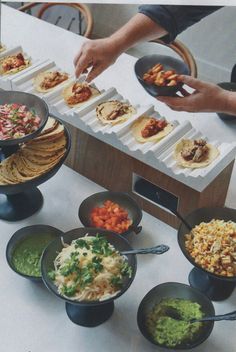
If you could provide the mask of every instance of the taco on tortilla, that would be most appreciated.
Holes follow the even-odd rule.
[[[113,101],[109,101],[101,103],[96,107],[96,114],[99,120],[104,124],[110,124],[115,125],[115,124],[123,122],[128,119],[134,114],[136,113],[136,109],[131,105],[122,102],[117,100],[111,100]]]
[[[51,91],[56,87],[67,80],[68,80],[69,76],[67,73],[56,71],[45,71],[47,72],[42,72],[37,75],[34,79],[34,84],[35,90],[42,93],[46,93]]]
[[[1,59],[0,60],[0,74],[4,75],[9,74],[13,74],[25,69],[26,68],[31,65],[31,63],[30,59],[26,59],[23,54],[21,52],[15,55],[13,55],[7,56]]]
[[[66,103],[69,107],[78,107],[80,106],[89,100],[100,94],[100,91],[96,88],[90,85],[89,85],[85,82],[81,83],[79,82],[75,82],[68,86],[63,90],[62,95]]]
[[[207,143],[204,139],[194,140],[186,139],[182,139],[176,146],[174,152],[174,157],[179,165],[188,168],[202,168],[207,166],[217,158],[220,153],[216,147],[212,145]]]
[[[131,127],[132,132],[134,137],[137,141],[141,143],[150,142],[157,142],[163,138],[167,135],[173,130],[174,126],[170,123],[163,119],[158,119],[147,116],[142,116],[137,120],[135,121]]]

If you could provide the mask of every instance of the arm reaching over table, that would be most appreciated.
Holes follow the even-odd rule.
[[[116,61],[119,55],[134,45],[142,41],[148,41],[160,38],[166,43],[173,41],[177,35],[195,23],[199,21],[204,17],[219,9],[221,7],[213,6],[171,6],[149,5],[139,6],[139,12],[133,17],[122,27],[112,35],[106,38],[86,41],[81,48],[74,60],[75,72],[77,78],[83,73],[88,73],[87,69],[91,68],[87,76],[87,82],[91,82],[95,78]]]
[[[185,84],[194,89],[193,93],[187,96],[181,97],[158,97],[157,99],[162,102],[168,105],[172,109],[177,111],[198,112],[221,112],[233,115],[236,115],[236,92],[227,91],[214,84],[205,82],[191,77],[182,75],[184,76],[179,76],[179,80],[180,80]]]

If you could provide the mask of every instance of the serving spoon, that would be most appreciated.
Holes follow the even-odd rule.
[[[185,321],[191,323],[200,322],[213,321],[232,320],[236,320],[236,311],[231,312],[221,315],[208,316],[201,318],[194,318],[187,320],[183,319],[180,314],[175,308],[169,307],[168,308],[166,312],[168,315],[170,317],[177,320],[181,321]]]
[[[134,255],[139,254],[162,254],[168,251],[169,250],[169,246],[165,245],[161,244],[163,245],[158,245],[154,247],[140,249],[136,249],[124,251],[119,252],[123,255],[127,255],[130,254]]]

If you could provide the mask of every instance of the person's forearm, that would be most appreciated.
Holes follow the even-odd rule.
[[[234,115],[236,115],[236,92],[227,92],[227,98],[225,106],[225,110],[223,112]]]
[[[155,39],[160,38],[168,33],[165,29],[153,21],[145,15],[139,13],[132,18],[121,28],[109,37],[111,43],[115,48],[119,54],[125,51],[134,45],[141,41],[147,41]]]

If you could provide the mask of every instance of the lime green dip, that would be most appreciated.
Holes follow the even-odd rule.
[[[55,235],[47,233],[48,234],[43,234],[33,235],[30,237],[21,240],[19,244],[15,248],[12,255],[12,263],[16,270],[21,273],[30,276],[41,277],[41,257],[43,252],[46,247],[55,237]]]
[[[148,315],[146,321],[147,329],[154,341],[161,345],[164,345],[168,347],[173,347],[191,342],[198,337],[203,325],[202,323],[189,323],[188,321],[193,318],[202,318],[204,314],[201,310],[201,306],[197,303],[184,299],[180,299],[168,298],[162,300],[159,304],[155,305],[152,310]]]

